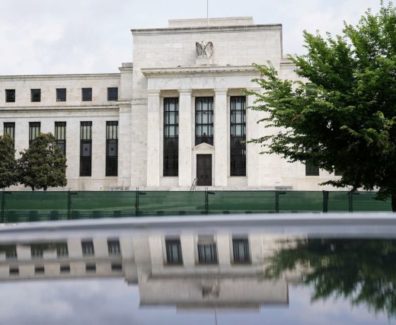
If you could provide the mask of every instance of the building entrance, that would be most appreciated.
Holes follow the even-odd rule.
[[[212,184],[212,155],[208,154],[200,154],[198,155],[197,156],[197,173],[196,171],[197,179],[197,185],[200,186],[211,186]]]

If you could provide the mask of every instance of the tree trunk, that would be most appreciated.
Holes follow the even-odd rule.
[[[391,198],[392,210],[394,212],[396,212],[396,192],[395,192],[391,194]]]

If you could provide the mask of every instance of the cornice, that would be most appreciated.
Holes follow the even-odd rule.
[[[53,112],[78,111],[91,112],[95,110],[110,110],[119,109],[119,105],[94,105],[92,106],[36,106],[31,106],[33,107],[26,106],[4,107],[0,107],[0,113],[17,112],[26,112],[24,113],[33,112]]]
[[[149,68],[141,69],[142,72],[146,77],[151,76],[174,75],[193,74],[208,74],[231,73],[254,73],[258,71],[252,66],[196,66],[194,67],[180,67],[172,68],[174,67],[166,68]]]
[[[0,75],[0,81],[11,81],[32,80],[62,80],[85,79],[92,79],[115,78],[120,78],[120,73],[100,73],[98,74],[54,74],[32,75]]]
[[[282,24],[259,24],[257,25],[249,25],[215,26],[210,26],[188,27],[183,27],[161,28],[137,29],[131,29],[132,34],[136,35],[140,35],[161,34],[166,34],[185,33],[198,32],[202,33],[213,32],[219,33],[220,32],[248,31],[263,30],[282,30]]]

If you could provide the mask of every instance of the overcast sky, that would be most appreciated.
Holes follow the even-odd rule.
[[[117,72],[121,62],[132,62],[132,43],[131,28],[166,27],[168,18],[193,18],[206,17],[206,0],[42,0],[0,0],[0,74],[86,73],[97,72]],[[257,24],[283,23],[284,33],[284,53],[302,53],[302,30],[338,33],[342,30],[343,22],[356,23],[367,8],[378,9],[381,0],[243,0],[210,0],[210,17],[243,16],[252,16]]]

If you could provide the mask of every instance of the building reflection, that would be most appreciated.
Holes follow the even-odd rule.
[[[123,233],[116,236],[107,236],[103,233],[87,237],[68,235],[58,240],[44,240],[27,236],[15,242],[0,242],[0,281],[23,281],[59,279],[122,278],[129,284],[138,286],[141,306],[175,306],[179,309],[238,308],[258,309],[264,305],[288,305],[288,282],[290,275],[269,279],[264,276],[270,258],[284,242],[281,237],[255,233],[233,233],[225,232],[209,234],[200,234],[190,230],[178,234],[160,233]]]

